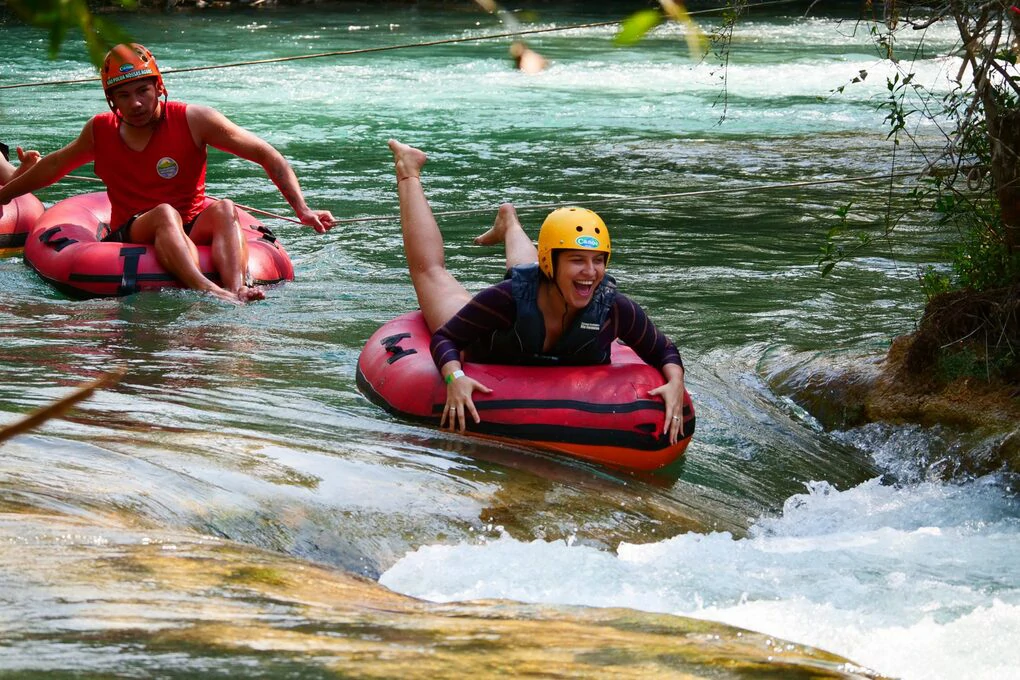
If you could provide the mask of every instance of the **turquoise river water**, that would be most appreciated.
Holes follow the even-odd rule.
[[[853,201],[852,224],[879,235],[889,193],[888,181],[755,190],[763,185],[888,173],[894,158],[878,108],[895,66],[879,59],[863,24],[790,7],[749,13],[736,27],[727,69],[714,56],[692,61],[678,27],[663,27],[635,47],[614,48],[612,27],[574,29],[530,38],[550,67],[532,77],[513,70],[505,39],[167,75],[171,97],[212,105],[277,146],[294,165],[310,204],[346,218],[395,214],[396,202],[387,138],[396,137],[430,153],[424,184],[436,210],[493,209],[484,213],[442,219],[450,268],[472,289],[500,278],[500,254],[470,244],[505,199],[519,203],[524,224],[535,229],[545,214],[526,205],[619,199],[597,208],[614,232],[613,274],[682,349],[699,427],[680,470],[639,478],[403,423],[370,404],[355,388],[355,364],[365,340],[380,324],[414,306],[395,220],[346,223],[324,237],[287,222],[268,220],[295,262],[296,280],[269,291],[265,302],[235,308],[181,291],[109,300],[72,301],[48,287],[17,257],[0,260],[0,422],[8,422],[112,367],[128,368],[124,381],[33,434],[17,437],[0,448],[0,501],[6,513],[34,515],[33,522],[4,521],[0,539],[0,628],[10,642],[0,661],[3,671],[125,672],[155,660],[93,654],[73,633],[115,624],[92,618],[82,592],[48,597],[58,576],[44,564],[19,560],[19,546],[44,540],[66,545],[142,541],[154,530],[218,537],[367,576],[396,591],[435,601],[487,598],[636,609],[711,619],[830,650],[881,673],[902,678],[1007,678],[1020,666],[1020,508],[1008,477],[945,480],[946,456],[963,444],[939,429],[875,426],[832,432],[770,388],[765,376],[776,366],[869,361],[912,326],[924,302],[916,282],[919,265],[939,261],[942,245],[920,218],[822,279],[814,260],[839,207]],[[482,12],[397,5],[384,8],[249,11],[124,17],[123,24],[167,69],[497,33],[501,24]],[[87,117],[106,108],[99,86],[93,83],[0,91],[0,140],[51,152],[76,135]],[[72,35],[56,62],[47,59],[48,35],[6,18],[0,84],[93,76]],[[286,204],[258,167],[212,151],[209,192],[287,215]],[[926,52],[903,46],[919,79],[938,89],[959,62],[937,56],[953,44],[952,28],[935,26],[926,33]],[[576,4],[571,11],[549,8],[524,18],[525,26],[549,27],[612,19]],[[117,534],[65,535],[47,512],[95,521],[116,516]],[[47,205],[94,186],[67,180],[37,194]],[[635,195],[728,188],[729,192],[637,202]],[[33,644],[33,636],[59,621],[64,641]],[[864,68],[869,78],[836,93]],[[698,19],[709,29],[719,25],[710,13]]]

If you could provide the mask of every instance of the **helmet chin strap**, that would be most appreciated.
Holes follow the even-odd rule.
[[[553,277],[551,282],[559,295],[563,303],[563,311],[561,319],[561,326],[565,328],[568,315],[570,311],[568,302],[566,296],[563,292],[556,277],[556,263],[554,259],[552,268],[553,270]]]
[[[556,291],[563,303],[563,311],[561,317],[561,333],[565,330],[569,313],[569,306],[566,297],[555,278],[548,280]],[[555,265],[554,267],[554,274],[555,272]]]
[[[557,282],[555,284],[557,291],[560,295],[563,302],[563,312],[561,320],[561,328],[566,329],[567,319],[570,311],[568,302],[565,295]]]
[[[555,287],[560,296],[562,301],[563,301],[565,310],[569,307],[568,301],[566,295],[564,294],[560,285],[558,282],[554,280]],[[566,316],[566,310],[565,313]]]
[[[560,286],[556,277],[558,266],[558,257],[561,251],[559,250],[554,250],[550,253],[552,276],[551,280],[555,288],[564,304],[564,317],[566,316],[568,305],[567,299]]]
[[[567,319],[571,311],[567,298],[559,284],[558,280],[556,278],[556,263],[554,259],[552,267],[553,277],[550,281],[563,302],[563,312],[561,318],[561,331],[565,331],[567,324]]]

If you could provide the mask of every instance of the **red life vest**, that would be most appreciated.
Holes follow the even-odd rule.
[[[112,208],[110,227],[116,230],[134,215],[151,209],[162,203],[170,204],[180,213],[185,224],[195,218],[202,210],[205,192],[206,150],[195,145],[187,120],[185,102],[164,102],[165,112],[143,151],[135,151],[129,148],[120,135],[120,122],[114,113],[99,114],[93,118],[93,130],[95,173],[106,185]]]

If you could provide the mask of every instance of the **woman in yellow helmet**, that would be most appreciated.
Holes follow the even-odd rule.
[[[501,206],[493,227],[475,241],[482,245],[505,243],[508,271],[506,280],[473,296],[445,269],[442,236],[420,183],[420,171],[428,158],[422,151],[390,139],[389,146],[394,155],[404,248],[412,281],[425,320],[432,335],[431,354],[447,385],[447,400],[440,425],[465,431],[468,414],[477,423],[481,421],[471,397],[476,390],[489,394],[492,390],[464,373],[460,360],[464,352],[470,360],[485,363],[543,365],[580,365],[609,363],[611,342],[620,337],[647,363],[660,368],[666,383],[648,393],[662,397],[666,408],[663,430],[673,445],[681,435],[685,369],[675,345],[656,328],[637,304],[616,291],[615,280],[605,272],[612,251],[608,228],[595,212],[574,206],[554,210],[542,224],[537,251],[524,231],[511,204]]]

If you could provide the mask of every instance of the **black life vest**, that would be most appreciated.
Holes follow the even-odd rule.
[[[514,267],[508,275],[511,280],[512,292],[517,308],[516,321],[510,329],[494,331],[488,339],[473,344],[467,351],[468,360],[477,362],[522,365],[589,365],[610,363],[610,346],[599,347],[598,334],[608,318],[616,296],[616,281],[607,274],[592,295],[592,299],[548,351],[543,351],[545,336],[545,322],[537,302],[539,283],[542,277],[537,264]]]

